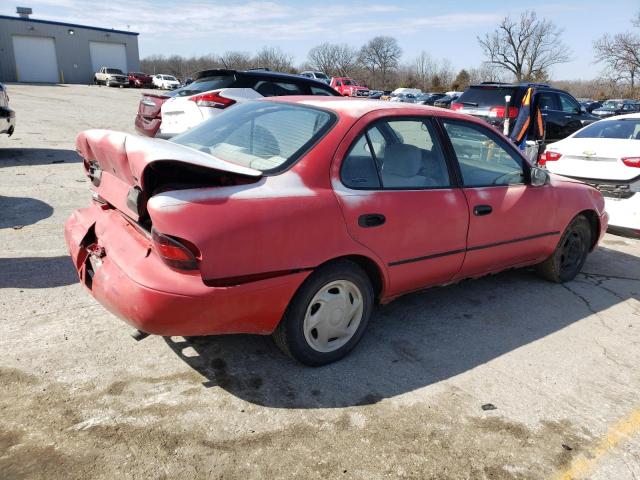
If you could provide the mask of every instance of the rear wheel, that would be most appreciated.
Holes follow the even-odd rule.
[[[345,356],[360,340],[364,332],[373,308],[373,290],[369,279],[366,274],[357,264],[346,260],[332,263],[318,269],[305,281],[293,298],[282,320],[273,334],[274,341],[282,351],[302,363],[312,366],[319,366],[333,362]]]
[[[537,271],[545,279],[558,283],[562,283],[572,280],[581,270],[586,260],[591,244],[591,227],[589,221],[583,215],[579,215],[569,224],[562,236],[553,254],[546,260],[537,266]]]
[[[110,87],[111,85],[110,86],[110,82],[107,78],[107,80],[105,80],[105,85],[106,87]]]

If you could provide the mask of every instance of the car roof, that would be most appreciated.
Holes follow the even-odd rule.
[[[427,115],[450,118],[456,118],[463,119],[470,122],[485,125],[487,123],[468,115],[460,114],[450,110],[417,104],[393,102],[386,102],[378,100],[362,99],[347,97],[311,96],[282,96],[278,97],[268,97],[257,101],[265,101],[298,104],[330,110],[343,116],[358,118],[372,112],[381,110],[398,111],[400,116],[404,114],[411,115],[422,112]]]
[[[245,70],[223,69],[209,69],[201,71],[195,73],[192,78],[197,80],[206,76],[219,75],[231,75],[250,76],[256,78],[288,80],[299,82],[307,82],[316,85],[327,87],[326,83],[313,79],[294,74],[264,70],[253,69]]]
[[[618,115],[611,117],[602,119],[597,122],[603,122],[614,121],[623,119],[640,119],[640,113],[632,113],[630,114]]]

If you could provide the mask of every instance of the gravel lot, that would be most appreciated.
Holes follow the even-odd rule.
[[[3,479],[248,478],[593,479],[638,480],[640,469],[640,241],[609,235],[587,262],[582,275],[564,286],[546,283],[528,271],[517,271],[406,296],[376,311],[364,339],[351,357],[318,370],[302,367],[282,356],[268,338],[249,336],[212,337],[193,339],[151,337],[137,344],[129,335],[129,328],[98,305],[79,285],[63,241],[63,223],[72,210],[89,203],[88,185],[74,150],[75,135],[83,129],[100,127],[131,131],[140,91],[100,87],[8,85],[18,122],[13,138],[0,137],[0,419],[0,475]]]

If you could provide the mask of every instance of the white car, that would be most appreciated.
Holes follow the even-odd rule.
[[[248,101],[270,96],[307,95],[340,96],[337,92],[327,85],[316,80],[294,75],[261,70],[253,70],[241,71],[221,69],[215,69],[196,73],[193,82],[171,93],[171,97],[161,105],[161,121],[160,128],[156,136],[167,139],[181,133],[218,114],[228,107]]]
[[[628,114],[601,120],[584,127],[565,139],[549,145],[538,161],[551,172],[583,181],[598,188],[604,196],[606,209],[610,215],[609,226],[624,233],[634,236],[640,236],[640,114]]]
[[[180,82],[172,75],[159,74],[152,76],[152,84],[157,88],[169,90],[175,89],[181,86]]]
[[[313,71],[304,71],[300,73],[300,75],[305,77],[314,79],[322,82],[328,84],[330,84],[331,80],[331,78],[324,73],[323,72]]]
[[[9,97],[5,86],[0,82],[0,134],[6,134],[10,136],[13,134],[15,127],[15,112],[9,108]]]

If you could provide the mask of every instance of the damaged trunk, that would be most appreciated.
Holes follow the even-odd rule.
[[[84,160],[84,167],[91,181],[95,199],[109,205],[123,213],[149,230],[151,225],[146,206],[149,199],[159,193],[178,190],[237,185],[256,182],[262,175],[260,171],[234,164],[190,148],[163,140],[147,138],[123,133],[103,130],[90,130],[82,133],[77,137],[76,146],[77,150]]]

